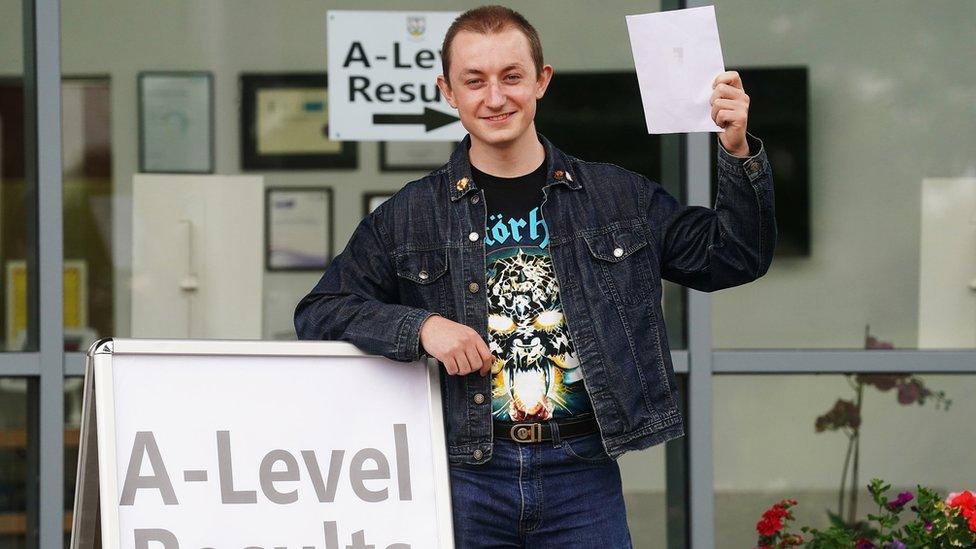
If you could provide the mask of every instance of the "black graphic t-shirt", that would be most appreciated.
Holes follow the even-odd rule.
[[[484,192],[487,210],[487,223],[484,241],[486,248],[489,347],[499,360],[492,370],[492,418],[501,421],[535,421],[569,417],[593,411],[584,385],[578,359],[566,325],[557,282],[548,250],[549,234],[540,209],[546,177],[546,161],[535,172],[516,178],[501,178],[486,174],[472,167],[473,180]]]

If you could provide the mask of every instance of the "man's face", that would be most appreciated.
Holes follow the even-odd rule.
[[[537,100],[542,98],[552,75],[552,67],[546,64],[538,76],[531,57],[528,38],[519,29],[509,28],[495,34],[485,35],[466,31],[458,32],[451,45],[450,86],[443,75],[438,77],[438,85],[449,102],[458,110],[462,124],[475,140],[490,146],[504,147],[516,141],[528,131],[534,132],[534,118]]]

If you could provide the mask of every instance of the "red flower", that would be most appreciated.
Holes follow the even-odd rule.
[[[960,493],[951,493],[947,499],[947,504],[951,507],[971,508],[976,507],[976,495],[967,490]]]
[[[775,505],[763,513],[763,518],[779,520],[787,516],[788,512],[782,507],[778,505]]]
[[[765,536],[771,536],[773,535],[783,528],[783,524],[779,518],[763,516],[765,517],[757,523],[756,528],[760,535]]]
[[[862,537],[863,538],[858,539],[856,543],[855,549],[868,549],[876,547],[871,541],[867,539]]]

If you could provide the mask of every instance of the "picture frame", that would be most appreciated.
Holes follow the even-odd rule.
[[[431,171],[441,166],[448,161],[459,142],[453,141],[381,141],[379,151],[379,162],[381,171],[390,172],[417,171]]]
[[[141,71],[137,77],[139,152],[139,172],[147,173],[209,174],[215,171],[214,102],[213,74],[207,71]]]
[[[288,187],[270,187],[265,190],[265,267],[267,271],[313,271],[320,272],[327,267],[334,255],[333,243],[334,227],[334,207],[333,192],[330,187]]]
[[[240,78],[241,102],[241,170],[287,170],[354,169],[358,166],[358,146],[356,142],[328,140],[327,73],[241,73]]]
[[[383,202],[391,197],[395,194],[395,191],[369,191],[363,193],[363,198],[362,202],[363,208],[363,216],[364,218]]]
[[[86,337],[96,333],[89,325],[89,274],[87,261],[66,259],[63,263],[63,311],[66,346],[80,338],[89,341]],[[5,318],[6,322],[5,351],[22,351],[27,338],[27,321],[28,315],[27,292],[28,278],[26,261],[20,259],[6,260],[5,267],[6,280],[5,295]]]

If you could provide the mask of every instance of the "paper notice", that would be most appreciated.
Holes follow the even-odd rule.
[[[626,18],[648,131],[653,134],[724,131],[711,119],[709,100],[713,89],[711,85],[716,76],[725,71],[715,14],[713,5],[703,7],[627,16]]]

